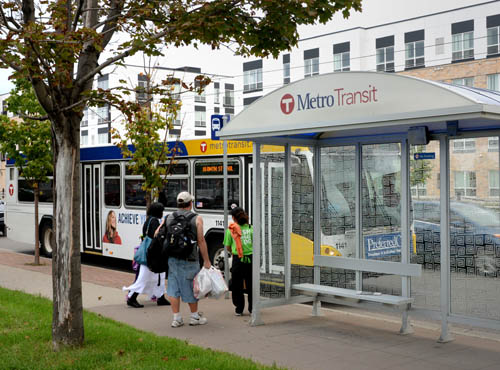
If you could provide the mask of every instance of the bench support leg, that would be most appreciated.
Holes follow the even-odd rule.
[[[408,312],[408,308],[402,312],[402,325],[400,330],[400,334],[403,335],[413,334],[414,332],[413,328],[411,327]]]
[[[312,312],[312,316],[321,316],[321,302],[316,295],[314,302],[313,303]]]

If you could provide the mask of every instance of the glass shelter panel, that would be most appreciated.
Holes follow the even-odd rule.
[[[363,259],[401,262],[401,249],[402,243],[401,234],[401,146],[399,143],[362,145],[361,184],[362,234],[363,246],[361,255]],[[401,295],[401,277],[395,276],[364,272],[363,276],[362,287],[364,291],[373,291],[396,295]]]
[[[499,157],[498,146],[492,146],[491,142],[498,142],[498,137],[474,137],[476,151],[472,153],[452,151],[455,139],[450,141],[450,260],[451,282],[451,313],[459,315],[487,319],[500,320],[500,201],[498,189],[499,179]]]
[[[356,258],[355,208],[356,204],[355,181],[355,170],[356,150],[355,146],[343,146],[339,147],[321,148],[321,212],[320,210],[322,237],[321,235],[322,255],[340,256]],[[337,287],[355,289],[355,271],[322,267],[320,275],[321,284]]]
[[[313,282],[313,270],[312,266],[313,258],[314,221],[314,209],[313,205],[314,201],[313,174],[313,148],[300,147],[302,148],[292,148],[291,162],[292,202],[292,223],[291,246],[291,254],[292,284],[299,283],[308,283]]]
[[[261,245],[261,285],[260,287],[261,295],[273,298],[284,297],[284,207],[285,203],[284,192],[284,147],[275,147],[271,153],[261,153],[262,175],[262,179],[263,184],[261,196],[262,216],[261,223],[263,239]]]
[[[415,300],[412,306],[421,309],[440,310],[440,198],[440,150],[439,141],[430,141],[428,145],[410,146],[410,186],[411,192],[410,215],[412,242],[409,262],[422,265],[422,277],[411,277],[411,295]]]

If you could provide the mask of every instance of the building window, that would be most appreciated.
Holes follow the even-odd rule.
[[[333,45],[334,63],[334,72],[350,71],[350,42],[346,42],[342,43]]]
[[[500,194],[500,180],[499,182],[500,171],[498,170],[489,170],[489,196],[494,197],[498,197]]]
[[[142,74],[138,74],[138,78],[136,92],[136,96],[137,102],[141,103],[145,103],[148,99],[148,95],[147,91],[148,87],[148,80],[147,76],[141,73]]]
[[[107,104],[97,108],[98,124],[108,124],[110,121],[110,115],[109,104],[108,106]]]
[[[224,107],[225,106],[234,107],[234,84],[225,84]]]
[[[376,67],[377,71],[382,72],[394,72],[394,36],[387,36],[387,37],[376,39]]]
[[[469,20],[471,21],[466,21],[452,24],[452,62],[462,61],[474,58],[474,20]]]
[[[487,17],[487,56],[495,56],[500,53],[499,49],[500,27],[500,15],[496,15]]]
[[[290,83],[290,54],[287,54],[283,55],[283,83],[286,84]]]
[[[305,78],[310,77],[314,75],[318,75],[319,73],[319,48],[314,49],[306,50],[304,52],[304,76]]]
[[[199,106],[195,106],[195,127],[206,127],[206,111],[205,107]]]
[[[109,143],[109,131],[107,127],[105,128],[99,128],[98,131],[98,144],[105,144]]]
[[[81,123],[81,127],[87,127],[88,125],[88,109],[86,106],[83,111],[83,115]]]
[[[471,138],[473,139],[461,139],[453,140],[453,151],[456,152],[465,152],[469,153],[471,152],[475,152],[475,139]]]
[[[498,152],[499,150],[499,138],[497,137],[488,137],[488,151],[491,152]]]
[[[262,75],[262,71],[263,65],[262,60],[256,60],[258,61],[247,62],[243,64],[244,84],[244,93],[247,92],[258,91],[262,90],[263,86]]]
[[[405,33],[405,69],[410,69],[425,66],[424,47],[425,32],[426,31],[422,30],[417,31]]]
[[[81,131],[81,141],[80,145],[83,146],[87,146],[88,144],[88,132],[86,129],[85,131]]]
[[[252,103],[261,97],[260,96],[256,97],[244,98],[243,102],[244,108],[246,108]],[[231,112],[234,113],[234,112],[235,111]],[[227,114],[227,111],[226,112]]]
[[[98,76],[98,80],[97,85],[98,89],[107,90],[109,89],[109,74],[106,74],[99,77]]]
[[[489,74],[491,75],[487,75],[487,89],[496,91],[500,91],[500,89],[499,78],[500,74]]]
[[[474,86],[474,77],[468,77],[464,78],[452,79],[452,84],[456,85],[472,87]]]
[[[215,84],[214,82],[214,104],[220,104],[220,85],[217,81]]]
[[[195,92],[195,102],[201,103],[205,103],[206,101],[205,92],[204,88],[203,91],[199,92]],[[195,80],[195,88],[197,91],[200,87],[200,81],[196,80]]]
[[[455,186],[454,188],[456,196],[470,196],[472,197],[476,196],[476,176],[475,172],[469,171],[455,171],[454,174]]]
[[[412,197],[417,198],[421,196],[426,196],[427,194],[426,184],[417,184],[411,187],[411,193]]]
[[[180,95],[181,91],[181,86],[180,82],[177,82],[172,85],[173,88],[171,96],[173,100],[178,101],[182,100],[181,99]]]

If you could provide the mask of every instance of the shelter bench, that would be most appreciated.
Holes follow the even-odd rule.
[[[346,305],[355,306],[364,301],[386,305],[394,306],[402,311],[402,325],[400,333],[405,334],[411,333],[411,329],[408,324],[408,312],[414,299],[410,297],[368,292],[358,291],[351,289],[340,288],[308,283],[293,284],[292,289],[306,295],[312,295],[315,300],[315,308],[317,303],[322,301]],[[314,266],[351,270],[359,272],[370,272],[387,274],[410,278],[421,276],[421,265],[405,263],[340,257],[316,255],[314,257]]]

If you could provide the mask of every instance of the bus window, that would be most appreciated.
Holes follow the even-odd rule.
[[[29,185],[28,181],[19,177],[18,182],[18,200],[21,202],[34,202],[34,194],[33,187]],[[53,181],[51,178],[48,182],[44,182],[40,183],[40,187],[39,202],[53,202]]]
[[[106,206],[119,207],[121,204],[120,166],[119,164],[106,164],[104,168],[104,202]]]
[[[189,189],[188,178],[184,179],[168,179],[168,181],[164,187],[159,194],[159,202],[163,204],[167,208],[176,208],[176,197],[181,191],[185,191]]]
[[[129,206],[138,207],[138,206],[142,207],[146,207],[146,200],[145,198],[146,192],[142,189],[143,181],[142,179],[125,179],[125,205]]]
[[[195,163],[195,182],[194,186],[195,208],[199,209],[216,210],[224,210],[223,197],[223,161],[199,161]],[[228,208],[232,203],[240,204],[240,183],[239,177],[240,169],[239,162],[235,161],[228,161]]]

